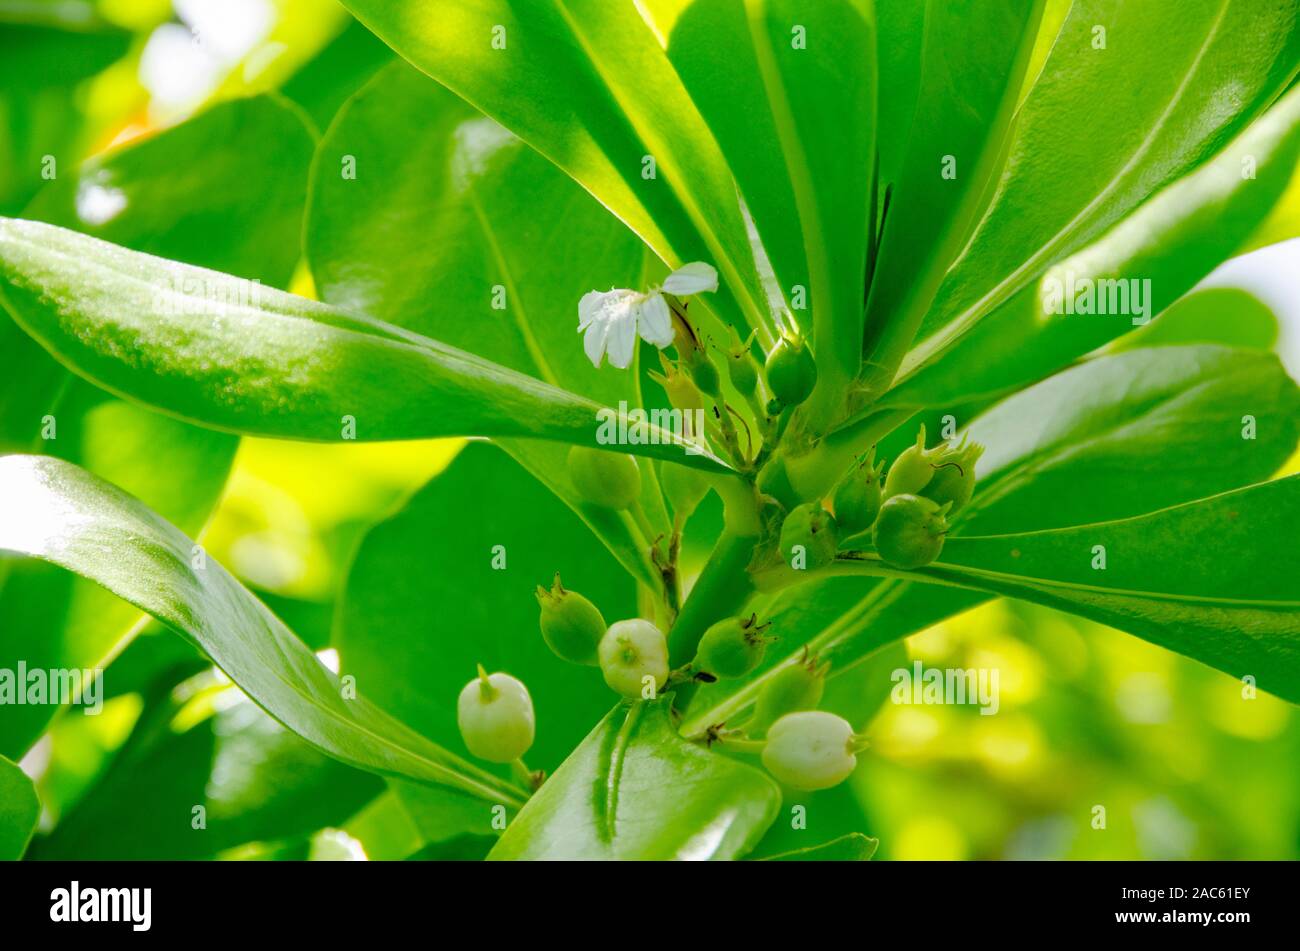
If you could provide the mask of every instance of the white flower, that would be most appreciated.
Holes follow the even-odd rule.
[[[579,302],[579,332],[584,332],[584,351],[598,369],[607,354],[612,366],[623,369],[630,365],[638,336],[662,350],[672,344],[674,336],[670,310],[662,292],[683,296],[718,289],[717,271],[708,263],[694,262],[685,265],[669,275],[661,287],[644,293],[627,289],[587,292]]]

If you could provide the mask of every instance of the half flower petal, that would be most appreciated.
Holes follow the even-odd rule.
[[[679,296],[716,291],[718,287],[718,278],[716,270],[713,266],[704,262],[691,262],[674,271],[663,282],[662,289],[667,292]]]
[[[642,304],[638,328],[641,338],[662,350],[673,343],[674,333],[671,316],[667,303],[659,292],[648,296]]]

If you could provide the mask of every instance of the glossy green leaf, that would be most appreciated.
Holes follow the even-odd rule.
[[[52,563],[91,579],[161,621],[206,653],[251,699],[304,740],[351,766],[455,789],[495,804],[516,805],[520,797],[513,789],[398,723],[362,697],[348,699],[339,680],[276,618],[219,565],[209,559],[201,569],[191,568],[193,542],[124,492],[73,465],[47,457],[7,456],[0,458],[0,549]]]
[[[392,51],[360,23],[350,19],[343,31],[291,77],[279,90],[282,94],[302,107],[319,129],[324,130],[345,102],[376,73],[395,58]]]
[[[8,861],[21,858],[36,826],[40,813],[40,804],[32,782],[17,765],[4,757],[0,757],[0,860]]]
[[[840,409],[847,384],[857,376],[861,362],[862,310],[865,288],[876,131],[877,80],[874,12],[868,0],[843,0],[814,4],[775,0],[747,4],[740,0],[698,0],[679,12],[674,3],[648,5],[654,22],[667,41],[667,54],[723,151],[753,217],[787,302],[798,284],[811,315],[796,313],[816,340],[819,392],[812,397],[826,411]]]
[[[940,285],[945,272],[964,245],[987,198],[987,188],[999,171],[1015,108],[1042,17],[1043,0],[1017,0],[1013,3],[960,5],[930,0],[926,7],[919,96],[906,154],[881,230],[879,258],[875,263],[866,314],[867,387],[872,399],[889,385]]]
[[[1117,339],[1108,348],[1111,352],[1142,347],[1176,345],[1191,343],[1215,343],[1233,346],[1272,350],[1278,341],[1279,329],[1277,316],[1269,306],[1245,289],[1223,286],[1197,290],[1179,299],[1155,321]]]
[[[761,770],[681,739],[671,723],[668,697],[657,701],[618,705],[581,744],[512,821],[488,857],[494,860],[519,859],[735,859],[748,852],[775,818],[781,797],[776,786]]]
[[[52,831],[35,839],[28,856],[34,860],[178,860],[211,859],[221,852],[252,842],[301,839],[326,826],[341,824],[385,787],[380,778],[351,768],[318,752],[245,699],[226,703],[220,711],[196,724],[186,722],[165,688],[155,694],[124,744],[92,787],[60,818]],[[195,806],[204,808],[197,828]]]
[[[767,857],[764,861],[868,861],[879,847],[879,841],[859,833],[850,833],[819,845]]]
[[[1065,362],[1052,347],[1045,353],[1025,346],[1039,332],[1054,329],[1038,322],[1035,288],[1048,268],[1096,243],[1102,257],[1082,257],[1072,263],[1079,275],[1112,276],[1107,266],[1152,279],[1152,290],[1165,305],[1226,256],[1268,207],[1279,171],[1265,172],[1276,148],[1277,170],[1293,166],[1284,116],[1271,119],[1218,169],[1164,194],[1164,200],[1127,226],[1119,223],[1152,194],[1176,182],[1223,148],[1285,90],[1300,63],[1300,13],[1285,3],[1262,9],[1247,0],[1199,0],[1175,6],[1107,0],[1077,0],[1037,83],[1021,109],[1006,171],[990,209],[942,289],[902,370],[910,380],[894,399],[932,402],[999,389],[1008,383],[1044,375]],[[1053,322],[1092,341],[1108,321],[1092,318]],[[1242,154],[1253,149],[1259,166],[1256,179],[1243,179]],[[1011,356],[1006,372],[982,365],[992,345],[1000,362]],[[954,347],[958,353],[924,372],[917,372]],[[1103,135],[1096,104],[1107,103]],[[1067,354],[1065,360],[1089,349],[1086,345]]]
[[[607,710],[612,696],[595,668],[570,665],[553,654],[540,637],[537,585],[549,586],[558,571],[566,587],[592,600],[610,623],[636,614],[635,587],[575,516],[498,448],[474,443],[391,518],[370,530],[355,555],[334,634],[344,673],[355,675],[360,693],[416,730],[452,750],[465,751],[456,722],[456,699],[480,662],[490,671],[503,670],[523,680],[533,698],[538,726],[535,744],[525,758],[531,768],[553,770]]]
[[[0,296],[17,321],[63,362],[100,386],[207,426],[241,433],[324,441],[352,438],[406,439],[465,434],[527,436],[596,445],[599,404],[401,328],[213,271],[139,254],[98,240],[34,222],[0,219]],[[723,465],[706,454],[688,454],[665,432],[657,431],[655,440],[628,449],[714,469]]]
[[[318,151],[307,237],[308,253],[319,292],[327,302],[405,327],[612,407],[641,405],[636,373],[607,365],[596,370],[584,353],[577,327],[577,300],[594,288],[643,286],[644,247],[626,227],[550,163],[505,130],[405,63],[394,63],[350,101],[326,135]],[[646,554],[648,546],[629,515],[586,507],[568,483],[565,447],[505,440],[504,446],[582,516],[628,570],[648,584],[657,583]],[[666,531],[666,518],[653,477],[644,477],[643,506],[660,531]],[[354,155],[361,169],[356,179],[345,179],[337,172],[343,155]],[[405,120],[413,113],[426,117],[417,127]]]
[[[1237,677],[1253,676],[1259,687],[1293,702],[1300,702],[1300,602],[1297,598],[1294,527],[1300,515],[1300,476],[1291,476],[1129,519],[1045,531],[977,537],[949,537],[939,561],[920,572],[937,580],[972,585],[990,592],[1056,607],[1124,630]]]
[[[1208,345],[1143,349],[1089,361],[1009,398],[975,420],[968,429],[969,438],[988,447],[978,465],[980,493],[959,516],[957,535],[1007,533],[1062,527],[1143,514],[1168,505],[1226,491],[1273,474],[1295,450],[1300,438],[1300,390],[1273,354]]]
[[[294,111],[268,97],[259,97],[221,104],[184,123],[94,158],[46,183],[27,209],[28,216],[95,235],[133,249],[217,268],[274,286],[286,286],[296,266],[312,139]],[[189,535],[199,533],[221,491],[239,440],[229,435],[195,427],[107,395],[69,372],[6,316],[0,322],[5,373],[0,379],[0,451],[43,452],[74,462],[127,490]],[[11,633],[0,640],[0,665],[11,666],[19,658],[36,667],[91,668],[102,666],[125,642],[140,612],[91,583],[52,567],[29,562],[14,568],[0,585],[0,626]],[[27,706],[13,710],[0,729],[0,752],[20,757],[59,707]],[[274,143],[273,159],[240,146],[249,140]]]
[[[593,0],[549,0],[526,4],[495,0],[468,5],[451,0],[350,0],[345,5],[399,54],[527,142],[573,177],[628,225],[670,266],[703,259],[717,266],[724,286],[706,306],[717,306],[728,320],[758,327],[767,340],[771,339],[769,316],[729,169],[712,136],[666,56],[660,42],[634,5]]]
[[[991,408],[971,423],[968,437],[988,447],[979,464],[976,496],[958,520],[951,541],[971,533],[1004,533],[1119,519],[1187,502],[1271,477],[1293,452],[1300,435],[1300,392],[1271,354],[1213,346],[1149,348],[1095,359],[1047,380]],[[722,720],[738,721],[776,669],[798,661],[804,646],[831,663],[831,683],[856,671],[877,648],[981,603],[990,596],[978,591],[919,584],[900,578],[860,579],[861,587],[832,576],[761,598],[754,607],[771,618],[782,646],[751,677],[700,688],[681,727],[689,736]],[[1255,439],[1243,439],[1242,415],[1256,415]]]

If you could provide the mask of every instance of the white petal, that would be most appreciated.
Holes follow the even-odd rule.
[[[605,321],[595,321],[589,323],[586,329],[584,339],[584,351],[595,367],[599,368],[605,353],[606,342],[610,325]]]
[[[718,287],[718,276],[714,267],[704,262],[693,262],[685,265],[670,274],[663,284],[662,289],[667,292],[679,296],[716,291]]]
[[[606,342],[607,354],[612,365],[620,369],[625,369],[630,365],[635,349],[637,338],[637,324],[641,307],[639,299],[629,302],[625,312],[618,317],[609,321],[609,335]]]
[[[636,293],[625,289],[612,289],[604,292],[594,290],[584,294],[579,303],[579,330],[583,330],[609,305],[615,303],[621,297]]]
[[[643,302],[638,327],[641,338],[662,350],[673,343],[674,333],[671,316],[668,306],[661,294],[653,293]]]

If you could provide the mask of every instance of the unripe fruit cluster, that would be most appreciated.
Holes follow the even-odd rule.
[[[884,464],[874,464],[874,449],[858,462],[836,489],[832,501],[842,537],[871,530],[873,544],[882,559],[894,567],[911,570],[931,563],[940,555],[949,525],[949,519],[971,499],[975,483],[975,466],[984,448],[965,439],[957,446],[942,445],[927,449],[925,445],[925,426],[920,426],[916,443],[900,453],[888,470],[882,487],[880,479]]]

